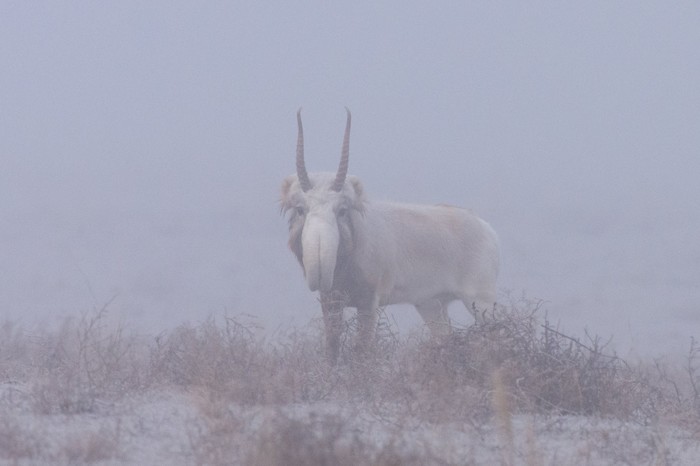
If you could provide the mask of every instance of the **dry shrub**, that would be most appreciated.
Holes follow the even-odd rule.
[[[430,422],[467,421],[476,429],[495,414],[494,396],[500,396],[507,404],[511,413],[559,414],[609,417],[649,424],[672,412],[691,413],[691,418],[697,422],[700,418],[698,396],[697,343],[686,371],[694,383],[686,383],[685,397],[668,396],[677,392],[676,386],[655,387],[649,376],[608,351],[599,338],[586,335],[585,341],[567,335],[552,326],[541,315],[539,303],[520,300],[507,307],[496,307],[487,323],[456,330],[450,336],[438,341],[420,336],[398,341],[391,335],[378,336],[380,349],[358,362],[347,356],[348,364],[339,366],[335,395],[355,397],[373,403],[381,416],[390,416],[397,411]],[[493,382],[497,372],[500,388]],[[658,380],[679,380],[669,376]]]
[[[5,412],[0,412],[0,459],[10,460],[15,462],[37,457],[41,453],[42,437],[37,433],[29,430],[21,424],[19,420]]]
[[[268,418],[249,444],[245,452],[243,464],[277,466],[323,465],[332,466],[352,466],[360,464],[371,464],[379,466],[386,466],[436,464],[432,455],[415,453],[406,448],[394,437],[381,446],[371,439],[361,435],[348,418],[339,414],[327,414],[310,413],[307,418],[301,419],[279,411],[273,416]]]
[[[565,334],[541,319],[538,303],[519,301],[508,307],[496,307],[487,323],[456,330],[450,336],[437,341],[421,335],[399,340],[384,317],[380,319],[373,349],[359,354],[350,345],[355,323],[353,317],[346,321],[338,365],[329,365],[324,357],[323,332],[317,325],[306,331],[294,331],[278,336],[271,342],[257,336],[256,326],[226,317],[222,326],[212,317],[198,326],[182,326],[156,340],[151,356],[152,374],[163,384],[173,384],[189,389],[202,389],[210,403],[226,402],[244,405],[271,405],[323,401],[352,401],[372,404],[380,416],[391,416],[396,410],[429,422],[466,421],[479,425],[493,416],[494,376],[496,371],[510,410],[514,412],[603,416],[649,423],[671,409],[691,411],[694,419],[700,418],[698,407],[697,344],[692,352],[691,383],[685,399],[670,397],[668,387],[662,386],[667,378],[657,377],[656,388],[648,376],[607,351],[599,338],[588,336],[585,342]]]
[[[498,413],[494,397],[512,413],[556,414],[608,417],[648,424],[662,417],[682,420],[685,426],[700,425],[698,358],[700,351],[694,340],[685,370],[685,383],[680,386],[678,374],[663,373],[661,364],[652,371],[633,367],[607,350],[599,338],[587,335],[583,341],[565,334],[542,317],[539,303],[519,299],[508,306],[497,306],[486,323],[456,330],[448,337],[435,341],[424,334],[398,339],[384,315],[379,320],[373,349],[359,354],[351,345],[355,322],[352,317],[345,322],[338,365],[329,365],[324,356],[323,331],[318,321],[305,331],[293,330],[268,341],[258,336],[256,326],[225,317],[222,325],[212,318],[197,326],[182,326],[156,340],[151,357],[152,372],[161,384],[178,386],[195,391],[209,404],[278,405],[324,401],[362,403],[372,406],[376,415],[384,419],[396,419],[397,415],[434,423],[467,422],[477,429]]]
[[[353,338],[357,333],[357,316],[353,315],[345,321],[345,326],[341,335],[341,345],[338,363],[332,366],[326,365],[326,378],[332,390],[328,398],[342,399],[365,402],[379,401],[383,396],[385,387],[394,390],[386,385],[394,385],[398,365],[397,360],[403,345],[392,329],[384,312],[380,310],[373,340],[368,348],[361,350],[355,347]]]
[[[464,393],[463,387],[472,387],[468,401],[474,403],[474,393],[490,393],[494,390],[493,381],[494,373],[499,372],[498,380],[505,386],[513,408],[524,412],[612,416],[626,418],[636,413],[638,400],[629,400],[630,388],[640,380],[624,361],[612,354],[607,354],[597,336],[586,343],[566,335],[550,326],[546,320],[541,324],[538,314],[539,308],[537,303],[518,306],[495,308],[492,317],[486,323],[455,331],[451,336],[438,343],[428,341],[421,345],[422,357],[412,358],[415,367],[408,368],[414,383],[426,391],[442,393]],[[489,405],[483,401],[479,405],[484,407]]]
[[[686,428],[692,429],[696,436],[700,437],[700,344],[695,338],[691,338],[688,354],[683,369],[683,380],[685,380],[684,388],[680,388],[679,383],[675,383],[674,390],[677,408],[676,413],[681,412],[680,421]]]
[[[257,337],[254,324],[244,324],[233,318],[226,317],[222,327],[213,317],[196,327],[187,325],[179,327],[169,335],[159,337],[152,352],[152,364],[155,376],[161,383],[189,387],[205,388],[211,397],[223,397],[229,401],[247,405],[317,401],[327,396],[331,389],[326,380],[327,368],[320,351],[320,339],[296,331],[281,337],[273,345]]]
[[[100,400],[115,400],[131,391],[145,388],[149,382],[147,351],[142,340],[133,334],[127,335],[122,325],[113,326],[108,323],[106,307],[97,311],[83,314],[78,320],[66,319],[58,332],[46,334],[39,339],[38,370],[37,380],[33,385],[34,404],[37,411],[43,414],[61,413],[72,414],[94,411]]]
[[[700,344],[695,338],[691,338],[688,352],[684,360],[681,364],[665,361],[660,358],[655,360],[650,364],[640,364],[638,371],[643,376],[651,395],[646,398],[645,410],[651,412],[664,419],[669,420],[693,433],[700,440]]]
[[[195,398],[195,402],[202,415],[189,423],[188,430],[189,444],[193,458],[195,464],[206,465],[225,465],[238,463],[241,447],[240,439],[245,429],[244,421],[240,420],[230,408],[229,403],[221,399],[213,400],[209,397],[209,393],[200,393],[201,398]]]
[[[5,321],[0,327],[0,380],[25,380],[30,374],[32,364],[29,346],[29,342],[21,328],[9,321]]]
[[[95,430],[82,430],[70,433],[61,437],[59,441],[54,442],[58,448],[52,448],[51,443],[47,441],[47,431],[43,432],[27,427],[26,418],[15,417],[3,411],[0,415],[0,463],[7,464],[1,460],[7,460],[13,462],[8,464],[70,464],[91,464],[106,460],[119,458],[120,430],[118,422],[115,426],[103,425]]]
[[[120,457],[119,444],[121,434],[119,424],[112,427],[103,426],[97,430],[85,431],[77,432],[69,435],[63,443],[60,451],[54,455],[67,464],[90,464]]]
[[[681,367],[660,361],[634,367],[609,352],[598,337],[572,338],[542,319],[538,303],[519,302],[496,308],[487,323],[456,330],[449,336],[436,341],[423,334],[398,339],[383,314],[371,349],[360,354],[351,346],[357,320],[352,317],[345,322],[338,365],[331,365],[325,360],[323,330],[318,319],[308,329],[287,331],[265,340],[255,324],[232,318],[209,319],[196,326],[183,325],[148,342],[109,323],[104,309],[65,322],[59,330],[29,338],[9,323],[0,328],[0,381],[23,380],[27,390],[6,389],[0,399],[11,411],[0,411],[0,459],[14,461],[43,459],[74,463],[96,462],[119,458],[120,429],[93,431],[66,438],[57,451],[47,452],[41,435],[23,428],[12,414],[23,409],[42,414],[110,413],[112,403],[131,393],[148,388],[179,388],[191,395],[200,413],[189,425],[191,459],[197,464],[441,464],[427,448],[407,447],[405,434],[417,426],[454,425],[487,439],[495,432],[499,435],[503,465],[521,459],[517,413],[590,416],[617,419],[657,427],[667,420],[700,438],[700,343],[691,339],[689,354]],[[358,409],[383,426],[385,442],[365,436],[351,414],[311,414],[320,402]],[[663,432],[659,430],[640,454],[667,458]],[[533,432],[529,441],[528,464],[537,464],[538,452]],[[608,446],[612,454],[619,443],[612,436]],[[301,405],[295,415],[289,406]],[[593,439],[596,448],[606,442]]]
[[[245,464],[268,465],[307,465],[305,464],[347,466],[359,464],[367,464],[367,449],[356,436],[347,438],[347,421],[339,416],[331,415],[314,416],[308,421],[292,418],[280,412],[264,424],[248,451]]]

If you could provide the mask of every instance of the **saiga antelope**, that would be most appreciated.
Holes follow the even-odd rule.
[[[309,289],[320,293],[326,336],[327,354],[332,363],[338,358],[343,319],[343,310],[345,306],[357,308],[358,324],[357,347],[366,349],[373,337],[379,307],[392,304],[409,303],[414,305],[434,336],[449,334],[451,330],[447,309],[448,303],[459,298],[474,316],[476,322],[481,322],[483,313],[494,305],[499,264],[499,248],[497,236],[489,224],[468,210],[444,205],[419,205],[367,200],[360,179],[348,174],[351,115],[347,109],[347,120],[339,167],[336,173],[307,173],[304,158],[304,140],[300,109],[297,114],[298,134],[296,157],[296,173],[287,177],[282,183],[281,210],[289,215],[289,246],[301,265]]]

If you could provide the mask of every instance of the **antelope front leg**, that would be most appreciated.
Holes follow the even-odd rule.
[[[343,327],[343,312],[345,301],[339,292],[331,292],[329,293],[322,293],[321,298],[321,302],[324,322],[326,342],[326,357],[331,364],[336,364],[340,350],[340,339]]]
[[[356,350],[361,354],[366,354],[371,349],[375,334],[377,320],[378,319],[376,306],[368,309],[362,309],[358,308],[357,313],[357,333]]]

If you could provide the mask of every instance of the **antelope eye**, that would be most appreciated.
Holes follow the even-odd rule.
[[[300,216],[301,216],[305,215],[305,211],[304,207],[298,206],[295,209],[296,214]]]

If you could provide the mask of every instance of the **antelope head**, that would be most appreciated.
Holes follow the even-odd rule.
[[[349,145],[351,118],[350,112],[346,107],[347,119],[339,166],[336,173],[307,173],[304,157],[304,139],[301,115],[301,109],[297,112],[298,134],[296,157],[296,174],[286,178],[282,185],[281,210],[289,215],[289,246],[296,256],[303,268],[308,286],[311,291],[329,292],[332,288],[336,269],[345,262],[354,248],[357,228],[364,208],[364,199],[361,185],[358,179],[348,175]]]

